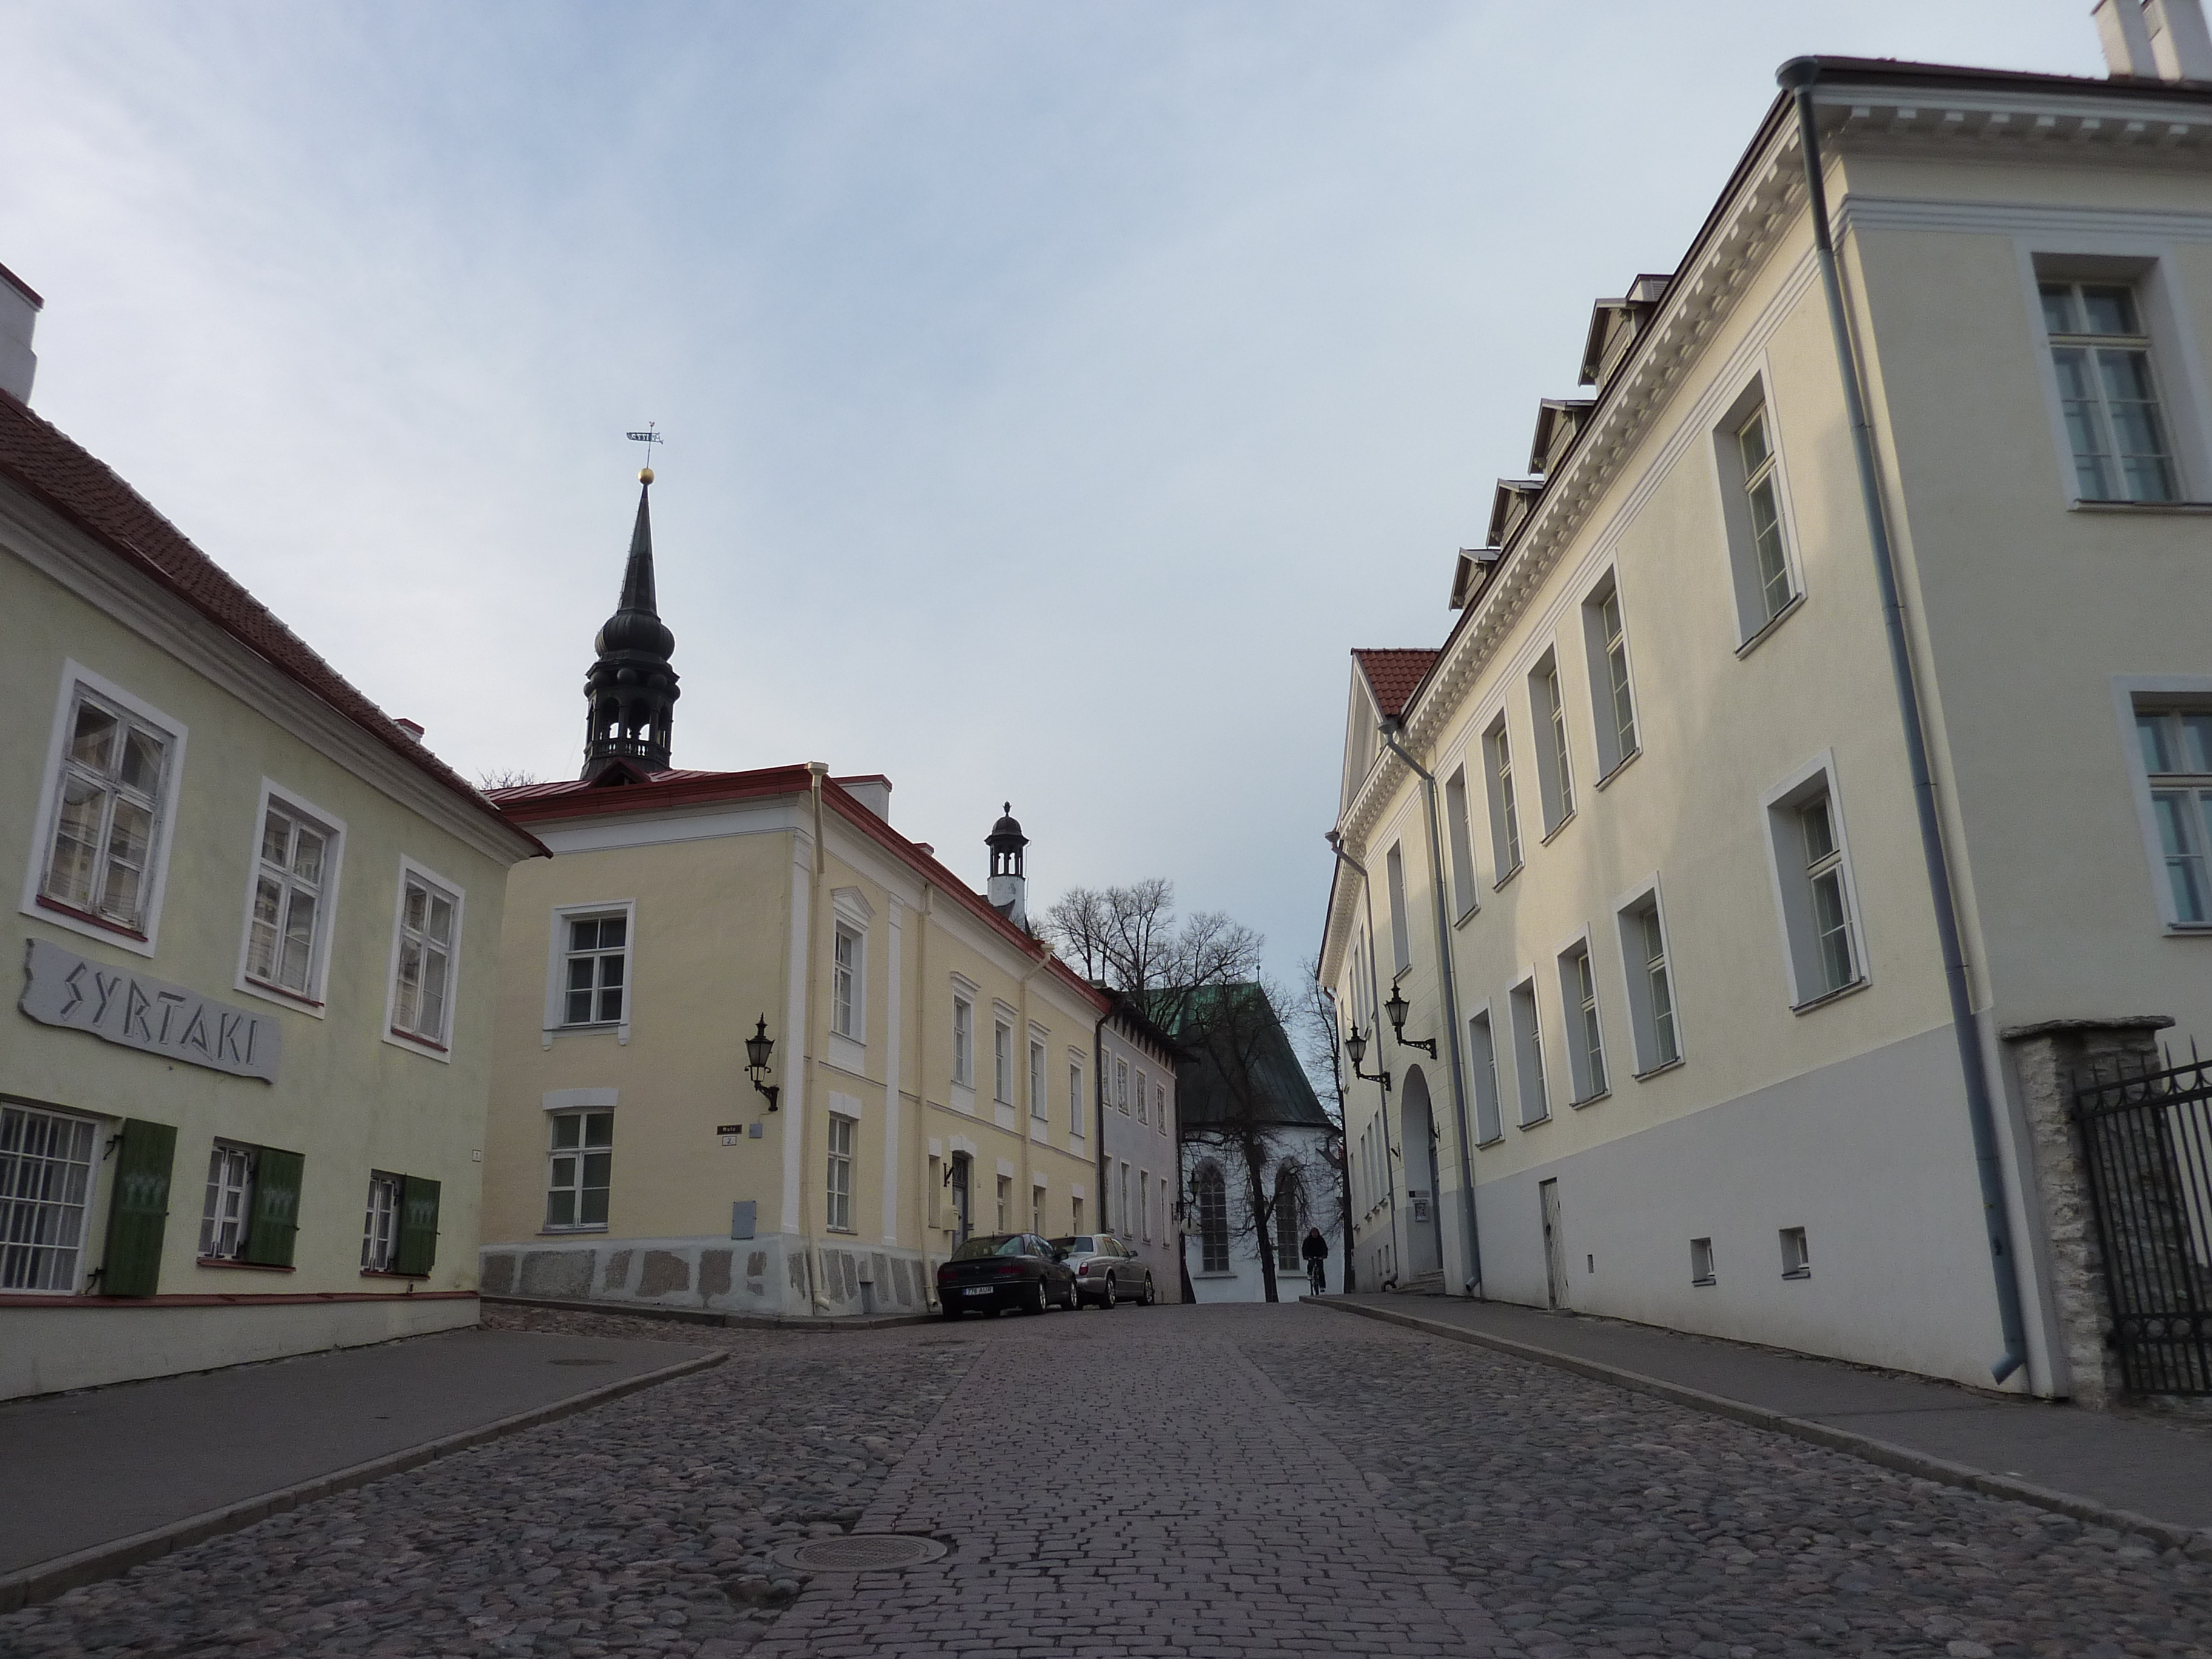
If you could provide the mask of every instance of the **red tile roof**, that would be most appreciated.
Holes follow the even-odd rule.
[[[693,806],[807,793],[811,788],[811,771],[803,764],[738,772],[712,772],[669,769],[654,771],[645,782],[595,784],[577,779],[490,791],[489,799],[520,823],[542,826],[562,820]],[[982,922],[1034,959],[1050,949],[1016,927],[920,844],[902,835],[842,787],[847,780],[826,779],[823,800],[857,831],[891,852],[937,889],[963,905]],[[1111,1006],[1111,996],[1084,981],[1055,956],[1048,969],[1102,1015]],[[876,782],[881,775],[858,775],[850,782]]]
[[[207,618],[511,836],[517,828],[465,780],[404,732],[105,465],[11,396],[0,392],[0,476]]]
[[[1395,719],[1401,714],[1412,695],[1441,653],[1434,648],[1354,648],[1352,653],[1367,681],[1383,719]]]

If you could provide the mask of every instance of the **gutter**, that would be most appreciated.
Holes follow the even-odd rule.
[[[1800,58],[1783,65],[1777,80],[1796,103],[1815,246],[1850,428],[1861,497],[1876,569],[1899,709],[1906,743],[1918,829],[1942,957],[1949,1009],[1962,1072],[2004,1350],[1990,1369],[2001,1384],[2027,1362],[2021,1298],[1986,1061],[1973,1010],[1948,848],[1945,842],[1926,741],[1924,720],[1884,505],[1879,465],[1863,392],[1862,367],[1850,325],[1831,229],[1813,93],[1824,67],[1818,59]]]
[[[1373,957],[1373,942],[1376,936],[1372,909],[1372,883],[1364,865],[1343,851],[1341,833],[1331,830],[1326,837],[1340,866],[1348,866],[1360,875],[1363,902],[1366,912],[1369,946],[1367,951],[1371,1004],[1379,1010],[1382,1005]],[[1389,1116],[1389,1089],[1387,1069],[1381,1073],[1382,1106],[1377,1116],[1382,1128],[1385,1184],[1390,1211],[1390,1223],[1395,1267],[1387,1282],[1395,1284],[1395,1260],[1400,1247],[1396,1194],[1397,1177],[1391,1167],[1391,1159],[1398,1155],[1390,1146]],[[1350,1259],[1351,1240],[1347,1237],[1347,1262]],[[1358,1081],[1358,1073],[1355,1066],[1354,1079]]]

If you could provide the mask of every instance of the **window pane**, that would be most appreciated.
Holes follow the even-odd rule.
[[[83,703],[79,708],[70,744],[70,758],[102,772],[107,772],[118,723],[113,716],[94,704]]]
[[[433,896],[430,901],[426,931],[431,939],[441,944],[448,942],[450,938],[453,908],[452,902],[441,895]]]
[[[572,990],[567,994],[564,1022],[570,1024],[580,1024],[591,1023],[592,994],[589,989]]]
[[[589,951],[596,947],[599,923],[594,920],[573,921],[570,924],[570,935],[569,950],[573,951]]]
[[[2127,486],[2127,500],[2161,501],[2172,499],[2172,477],[2146,351],[2105,349],[2096,353],[2101,382]]]
[[[623,993],[620,987],[602,990],[599,996],[599,1019],[600,1023],[619,1023],[622,1018],[623,1004]]]
[[[151,733],[135,726],[127,730],[119,775],[125,787],[150,796],[155,793],[158,785],[164,744]]]
[[[321,834],[304,825],[298,827],[297,840],[292,863],[292,873],[303,881],[319,884],[326,842]]]
[[[2212,773],[2212,714],[2190,714],[2180,715],[2184,769],[2193,773]]]
[[[2195,923],[2208,920],[2206,872],[2202,842],[2198,839],[2200,821],[2188,792],[2160,792],[2153,796],[2154,811],[2160,828],[2178,921]]]
[[[1747,476],[1756,473],[1768,457],[1769,449],[1763,410],[1754,415],[1739,432],[1739,441],[1743,466]]]
[[[606,1187],[610,1182],[611,1152],[597,1152],[586,1153],[582,1160],[582,1186],[586,1189]]]
[[[46,890],[58,900],[82,908],[90,903],[100,823],[106,810],[106,793],[73,775],[65,783]]]
[[[2081,291],[2081,306],[2087,325],[2082,331],[2095,334],[2135,335],[2140,333],[2131,291],[2124,286],[2084,286]]]
[[[585,1145],[598,1147],[610,1146],[611,1143],[612,1114],[605,1112],[593,1112],[586,1115],[584,1120]]]
[[[573,1191],[557,1190],[549,1193],[548,1226],[570,1226],[575,1224],[575,1196]]]
[[[134,802],[118,798],[115,805],[110,829],[107,861],[99,908],[111,917],[135,925],[139,913],[143,872],[149,852],[152,825],[151,813]]]
[[[2074,301],[2070,287],[2063,284],[2047,283],[2041,285],[2040,291],[2045,324],[2050,333],[2077,332],[2075,324]]]
[[[568,1187],[574,1184],[577,1159],[569,1156],[557,1156],[551,1160],[552,1180],[556,1186]]]
[[[1833,871],[1813,882],[1813,899],[1826,989],[1833,990],[1848,984],[1856,977],[1840,875]]]
[[[260,856],[265,860],[281,868],[286,867],[291,825],[281,812],[272,807],[265,817]]]
[[[602,987],[619,988],[623,984],[625,957],[620,954],[611,954],[599,957],[599,981]]]
[[[1790,597],[1790,586],[1778,507],[1771,478],[1760,481],[1748,492],[1755,552],[1765,616],[1770,620],[1778,614]]]
[[[594,977],[594,959],[588,957],[571,959],[568,964],[568,988],[572,991],[587,991],[592,988]]]
[[[1816,864],[1836,851],[1826,799],[1813,801],[1800,811],[1800,820],[1803,828],[1808,866]]]
[[[427,890],[418,884],[410,882],[406,888],[403,910],[403,927],[419,933],[422,929],[428,902]]]
[[[599,946],[603,950],[619,948],[625,944],[626,917],[611,917],[601,919],[599,924]]]
[[[277,981],[284,987],[304,992],[309,979],[314,925],[318,902],[314,894],[295,890],[291,896],[283,941],[282,961],[278,963]]]
[[[2138,714],[2136,726],[2145,769],[2151,774],[2170,773],[2180,769],[2173,762],[2170,716]]]
[[[556,1148],[572,1148],[579,1146],[583,1118],[577,1114],[556,1115],[552,1120],[552,1146]]]

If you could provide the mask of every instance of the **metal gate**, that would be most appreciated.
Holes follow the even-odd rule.
[[[2128,1390],[2144,1395],[2212,1395],[2212,1066],[2194,1055],[2179,1067],[2153,1054],[2107,1056],[2075,1074],[2074,1110],[2104,1264],[2121,1373]]]

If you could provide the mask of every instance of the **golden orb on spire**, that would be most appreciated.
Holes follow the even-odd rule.
[[[649,466],[641,469],[638,475],[639,480],[643,483],[648,485],[654,481],[654,474],[653,469]]]

